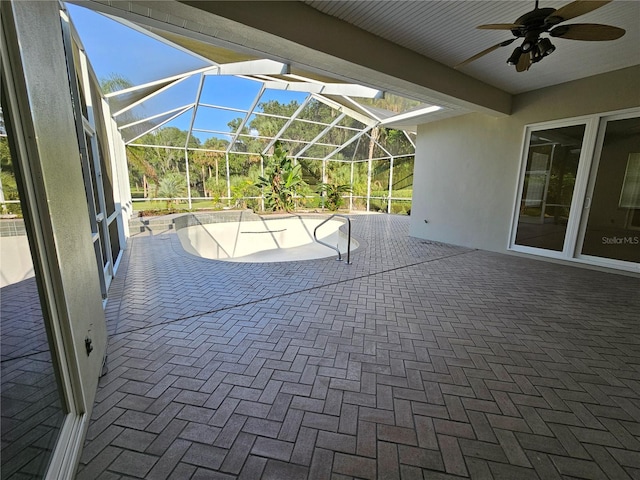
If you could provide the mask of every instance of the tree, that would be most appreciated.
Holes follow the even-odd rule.
[[[158,196],[167,199],[167,208],[169,210],[172,202],[178,203],[178,198],[185,196],[187,191],[186,180],[181,174],[175,173],[170,173],[161,179],[158,188]]]
[[[7,137],[0,137],[0,203],[2,203],[2,213],[13,213],[21,215],[21,208],[20,204],[11,204],[7,205],[3,203],[8,200],[19,200],[19,196],[15,174]]]
[[[216,203],[220,203],[221,198],[226,196],[227,191],[226,182],[219,182],[213,177],[206,179],[204,186],[205,191]]]
[[[143,147],[128,146],[127,151],[130,184],[135,184],[137,188],[141,184],[143,191],[143,197],[146,198],[149,196],[150,179],[156,186],[158,183],[158,175],[156,170],[147,157],[147,149]]]
[[[159,146],[155,150],[155,154],[160,166],[161,173],[167,173],[171,171],[184,171],[185,160],[184,151],[185,145],[189,148],[200,148],[200,142],[198,138],[191,135],[187,144],[188,131],[173,127],[164,127],[153,131],[141,137],[141,143],[145,143]],[[180,148],[165,148],[167,147],[182,147]]]
[[[263,189],[263,193],[265,198],[265,207],[270,210],[277,211],[284,211],[291,212],[295,207],[295,198],[298,188],[304,185],[301,174],[301,168],[299,164],[294,166],[290,158],[287,157],[287,152],[282,146],[278,140],[274,145],[274,154],[269,158],[262,156],[265,163],[265,176],[260,176],[256,186]]]
[[[228,146],[228,141],[213,137],[206,140],[201,147],[208,151],[196,150],[190,152],[191,177],[192,183],[196,188],[201,189],[205,197],[210,196],[219,196],[220,190],[219,186],[226,185],[225,158],[225,152]],[[220,171],[221,165],[223,169],[222,176]]]
[[[384,98],[366,99],[368,98],[359,98],[358,103],[367,106],[371,106],[380,109],[384,109],[396,113],[401,113],[411,109],[413,109],[421,105],[421,101],[414,100],[396,95],[387,93],[385,93]]]
[[[342,205],[344,200],[343,195],[347,193],[351,193],[352,189],[351,185],[347,184],[323,183],[319,189],[319,193],[324,193],[326,196],[325,206],[331,211],[337,211]]]
[[[127,89],[133,87],[133,83],[125,77],[117,73],[111,73],[105,77],[102,77],[99,82],[101,89],[104,94],[112,93],[121,90]]]

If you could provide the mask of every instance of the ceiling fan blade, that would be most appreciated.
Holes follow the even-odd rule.
[[[475,28],[479,29],[500,30],[512,30],[521,28],[524,25],[514,24],[486,24],[484,25],[480,25]]]
[[[626,33],[624,29],[614,26],[598,24],[571,24],[567,25],[561,25],[554,28],[549,32],[551,36],[575,40],[592,41],[604,41],[615,40],[621,37]]]
[[[597,9],[611,2],[613,0],[578,0],[558,9],[546,18],[545,23],[553,25],[576,17],[587,13]]]
[[[532,63],[531,58],[531,52],[526,52],[521,55],[517,64],[516,65],[516,70],[517,72],[521,72],[525,71],[529,69]]]
[[[516,40],[516,37],[499,43],[488,48],[465,60],[461,63],[453,67],[456,69],[460,68],[491,52],[501,47],[506,46],[510,44]]]

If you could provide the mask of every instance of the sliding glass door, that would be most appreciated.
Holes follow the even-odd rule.
[[[55,354],[56,339],[52,327],[47,327],[46,306],[41,303],[44,293],[41,272],[35,269],[32,259],[37,253],[31,232],[25,223],[27,204],[20,194],[26,190],[22,184],[16,157],[10,151],[16,151],[16,141],[9,116],[5,119],[0,108],[0,164],[2,171],[0,181],[7,203],[0,204],[0,292],[0,432],[2,450],[0,457],[0,478],[4,480],[44,478],[64,422],[69,411],[60,372],[59,358]],[[7,103],[3,85],[0,102],[4,108]]]
[[[585,206],[585,213],[581,234],[582,239],[580,256],[585,258],[592,257],[629,262],[640,263],[640,116],[626,118],[613,117],[603,119],[593,167],[596,173],[592,176],[588,187]]]
[[[88,425],[106,350],[107,336],[100,281],[101,273],[96,263],[83,171],[79,163],[81,153],[77,127],[69,84],[71,70],[67,69],[61,22],[66,18],[58,2],[0,1],[0,100],[8,141],[2,141],[2,191],[17,197],[7,207],[7,213],[16,218],[2,219],[3,229],[12,230],[16,235],[2,238],[1,293],[1,375],[2,445],[1,478],[73,478]]]
[[[595,116],[584,119],[527,127],[518,199],[515,209],[510,246],[512,250],[640,272],[640,110],[634,109],[620,114]]]
[[[560,252],[564,251],[567,230],[581,150],[585,131],[585,124],[532,131],[530,135],[528,151],[519,208],[519,214],[515,241],[517,245],[526,246]]]

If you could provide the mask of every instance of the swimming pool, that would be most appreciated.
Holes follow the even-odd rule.
[[[250,220],[229,222],[197,224],[178,229],[177,233],[183,248],[189,253],[205,258],[227,261],[242,262],[278,262],[315,259],[337,256],[335,251],[314,241],[312,232],[327,217],[315,216],[311,217],[295,215],[284,217],[254,217]],[[318,230],[318,239],[338,247],[343,254],[347,249],[347,234],[338,230],[345,222],[341,220],[332,219]],[[352,251],[358,247],[358,243],[352,237],[351,246]]]

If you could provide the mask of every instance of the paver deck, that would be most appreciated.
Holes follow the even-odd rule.
[[[102,377],[78,475],[79,479],[147,478],[200,479],[397,479],[493,478],[508,479],[640,479],[640,280],[636,278],[408,238],[409,218],[393,215],[354,216],[354,232],[361,244],[350,266],[328,259],[288,263],[244,264],[201,259],[184,252],[174,231],[144,233],[132,237],[111,288],[107,311],[109,333],[108,372]]]

